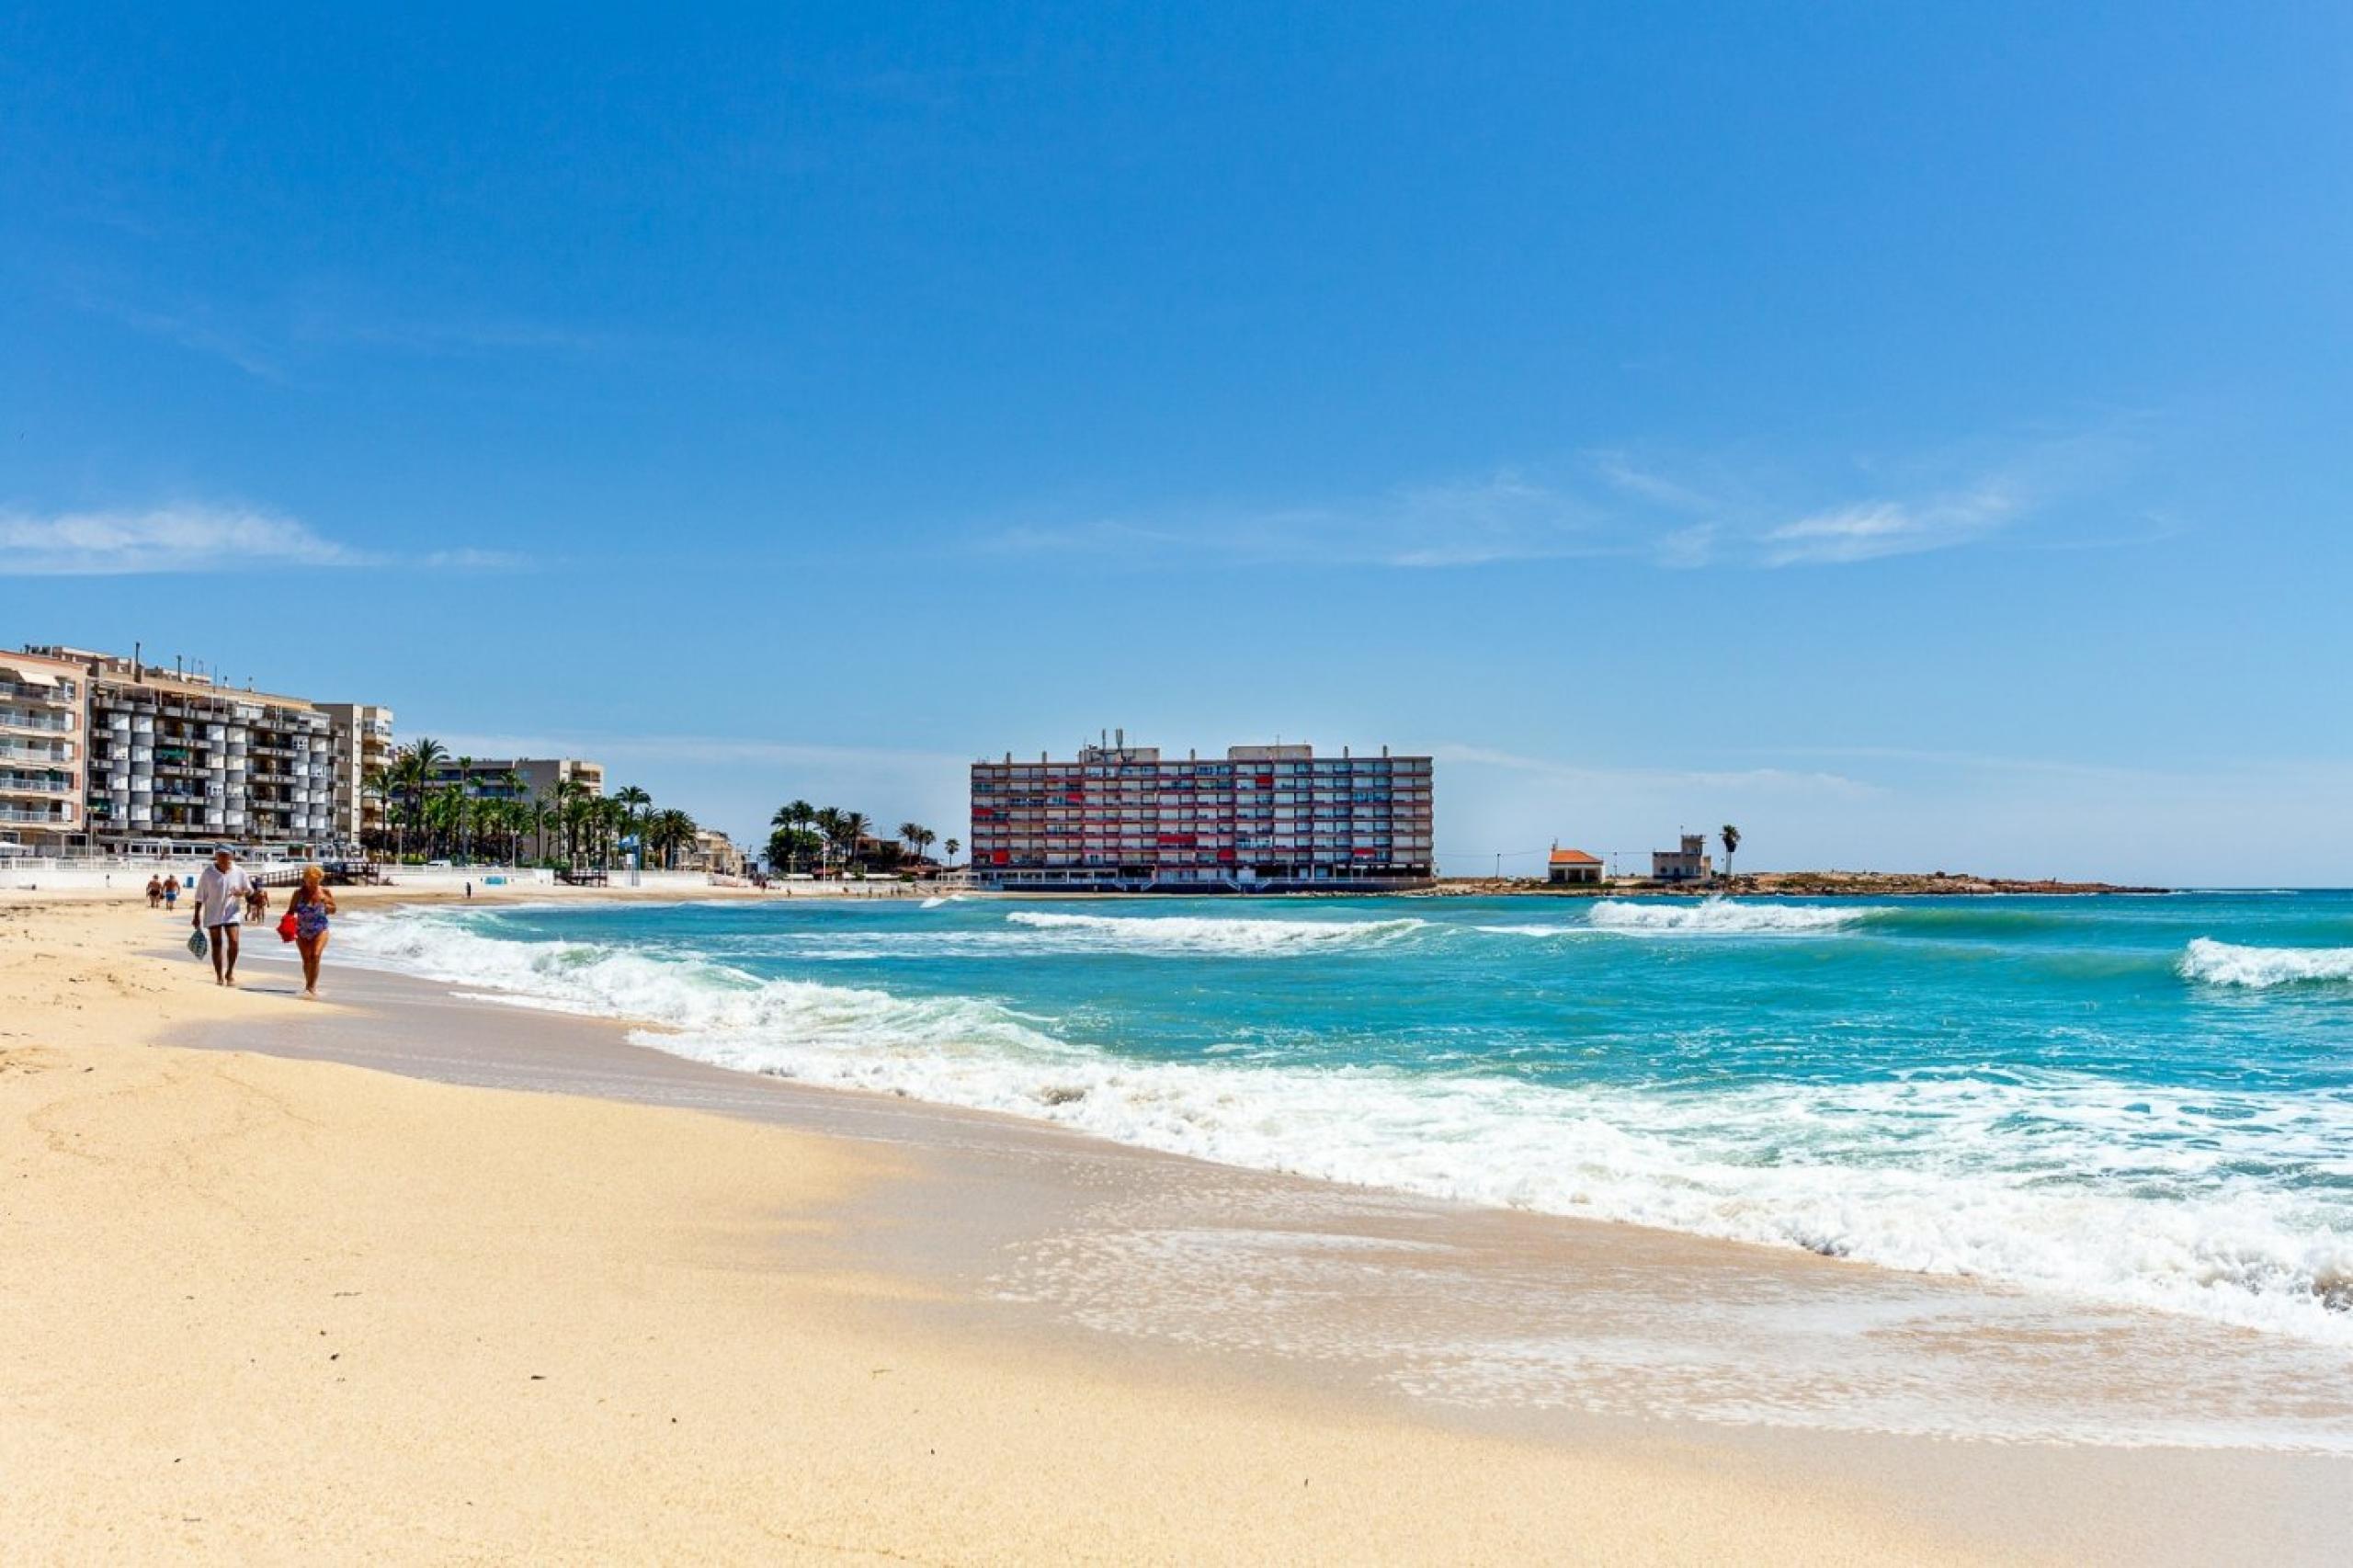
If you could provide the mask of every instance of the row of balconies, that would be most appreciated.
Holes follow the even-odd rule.
[[[78,707],[78,691],[69,681],[50,686],[0,679],[0,697],[25,700],[51,708],[66,708]]]
[[[68,772],[51,770],[39,772],[0,768],[0,793],[72,796],[79,793],[77,776]]]
[[[55,740],[34,741],[13,736],[0,735],[0,761],[69,762],[75,760],[76,750],[74,743]]]
[[[1282,808],[1257,813],[1190,812],[1126,813],[1062,812],[1053,810],[975,808],[973,822],[977,824],[995,823],[1035,830],[1040,827],[1197,827],[1285,826],[1295,823],[1331,822],[1373,824],[1428,823],[1432,816],[1426,811],[1391,811],[1379,808],[1323,807],[1300,810]]]
[[[0,727],[51,733],[66,733],[74,729],[74,716],[71,711],[26,709],[0,706]]]
[[[62,803],[47,809],[0,804],[0,823],[49,827],[71,827],[74,819],[70,805]]]
[[[1168,847],[1171,841],[1188,837],[1201,847],[1257,847],[1261,850],[1289,850],[1292,847],[1429,847],[1427,834],[1124,834],[1112,837],[1097,834],[983,834],[971,842],[977,850],[1014,850],[1014,846],[1043,851],[1050,847],[1102,847],[1106,850],[1140,850],[1143,847]]]

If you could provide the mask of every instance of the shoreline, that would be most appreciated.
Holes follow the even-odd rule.
[[[1023,1361],[1022,1398],[1087,1381],[1086,1410],[1135,1394],[1097,1390],[1090,1379],[1142,1380],[1155,1416],[1175,1398],[1187,1422],[1250,1410],[1245,1434],[1338,1430],[1382,1455],[1365,1475],[1429,1488],[1431,1461],[1549,1476],[1531,1495],[1483,1494],[1482,1533],[1403,1533],[1381,1555],[1595,1553],[1609,1539],[1628,1556],[1771,1555],[1902,1557],[2036,1552],[2191,1558],[2222,1535],[2153,1527],[2183,1487],[2225,1483],[2235,1547],[2269,1535],[2291,1562],[2324,1538],[2297,1532],[2348,1472],[2343,1460],[2231,1449],[2048,1447],[1762,1424],[1729,1414],[1656,1414],[1674,1390],[1635,1362],[1546,1385],[1548,1403],[1470,1398],[1479,1379],[1542,1382],[1542,1357],[1478,1369],[1480,1343],[1627,1348],[1663,1308],[1710,1321],[1681,1347],[1721,1385],[1756,1350],[1784,1358],[1711,1394],[1733,1406],[1788,1379],[1816,1382],[1830,1372],[1708,1303],[1733,1283],[1768,1315],[1813,1296],[1866,1355],[1846,1375],[1897,1390],[1921,1377],[1996,1369],[2053,1324],[1982,1323],[1952,1303],[1999,1293],[1928,1286],[1937,1306],[1910,1330],[1949,1342],[1916,1365],[1885,1360],[1886,1312],[1921,1286],[1854,1285],[1884,1270],[1631,1227],[1475,1210],[1159,1155],[1015,1118],[765,1080],[630,1043],[620,1023],[453,999],[433,983],[347,970],[318,1008],[287,1006],[267,993],[219,994],[185,964],[141,954],[103,966],[118,981],[171,996],[180,1037],[240,1054],[88,1041],[36,1047],[69,1053],[59,1068],[0,1077],[15,1091],[74,1065],[111,1074],[154,1062],[200,1076],[216,1070],[338,1104],[425,1076],[551,1092],[415,1085],[505,1128],[588,1117],[655,1136],[654,1119],[684,1118],[690,1126],[658,1131],[665,1150],[759,1136],[808,1143],[847,1177],[737,1267],[790,1283],[812,1266],[790,1234],[814,1220],[826,1268],[873,1286],[861,1309],[952,1365]],[[1583,1539],[1545,1534],[1564,1483],[1629,1462],[1642,1472]],[[1279,1528],[1219,1539],[1242,1555],[1350,1555],[1336,1520],[1307,1524],[1282,1493]],[[540,1225],[563,1215],[564,1182],[588,1177],[577,1152],[552,1155],[555,1184],[523,1206]],[[1701,1534],[1617,1533],[1655,1502],[1667,1503]],[[1725,1483],[1761,1524],[1708,1536]],[[1165,1520],[1129,1545],[1206,1540]],[[391,1150],[404,1179],[449,1152]],[[630,1235],[629,1256],[660,1255],[665,1229]],[[2124,1386],[2099,1394],[2147,1410],[2159,1391]],[[171,934],[141,906],[112,926]],[[1190,1464],[1143,1455],[1156,1482]],[[2129,1324],[2075,1327],[2131,1344]],[[360,903],[438,903],[392,889]],[[1353,1503],[1385,1519],[1393,1510],[1361,1492]],[[2186,1387],[2211,1398],[2227,1391],[2192,1374]],[[1144,1506],[1123,1483],[1112,1513]],[[332,1058],[333,1066],[249,1052]],[[2082,1492],[2103,1500],[2081,1521]],[[266,948],[256,982],[275,982]]]

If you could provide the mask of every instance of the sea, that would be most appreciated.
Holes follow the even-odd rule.
[[[340,922],[337,953],[522,1004],[644,1021],[643,1044],[745,1072],[1014,1113],[1158,1151],[1483,1204],[1625,1221],[2201,1317],[2353,1348],[2353,892],[2266,890],[2134,896],[1848,900],[1438,898],[1051,902],[904,898],[406,909]]]

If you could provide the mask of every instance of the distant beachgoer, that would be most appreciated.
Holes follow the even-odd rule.
[[[304,973],[303,999],[315,999],[321,961],[328,942],[331,917],[336,911],[335,900],[324,885],[323,869],[315,864],[304,867],[301,881],[290,899],[290,910],[296,918],[296,941]]]
[[[471,900],[473,895],[473,883],[469,880],[464,882],[464,897]]]
[[[248,921],[258,922],[265,918],[269,903],[268,892],[256,878],[253,882],[246,896],[245,916]]]
[[[161,879],[152,873],[145,889],[147,899],[151,909],[160,907],[164,898],[164,891]]]
[[[242,912],[252,887],[250,876],[235,864],[233,853],[224,845],[216,850],[212,862],[198,878],[192,925],[208,934],[217,984],[234,985],[234,971],[239,954]]]
[[[168,877],[165,880],[163,895],[167,909],[176,909],[180,890],[177,877]]]

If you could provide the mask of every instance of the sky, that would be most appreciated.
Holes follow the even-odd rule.
[[[1433,753],[1443,869],[1530,870],[1553,841],[1622,858],[1733,821],[1745,867],[1938,869],[2223,885],[2353,884],[2353,838],[2331,830],[2352,790],[2353,11],[2340,6],[1203,5],[390,8],[379,14],[0,4],[0,640],[144,651],[317,699],[378,701],[454,751],[577,755],[742,837],[795,796],[960,835],[971,757],[1072,749],[1107,726],[1177,752],[1274,739]]]

